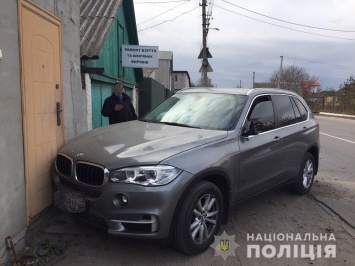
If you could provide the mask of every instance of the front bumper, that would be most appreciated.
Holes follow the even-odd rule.
[[[183,192],[191,179],[192,175],[183,171],[177,178],[167,185],[154,187],[146,187],[132,184],[114,183],[109,182],[101,188],[95,188],[84,185],[75,180],[62,176],[54,170],[52,175],[55,187],[54,202],[56,207],[68,212],[81,213],[85,219],[94,224],[105,228],[109,234],[122,236],[151,239],[160,239],[168,237],[171,223],[178,202]],[[127,199],[127,205],[122,205],[118,199],[124,194]]]

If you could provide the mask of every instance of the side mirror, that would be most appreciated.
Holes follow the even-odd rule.
[[[263,130],[264,126],[262,122],[255,120],[251,120],[249,124],[249,128],[248,128],[244,131],[244,135],[256,135],[262,132],[263,132]]]

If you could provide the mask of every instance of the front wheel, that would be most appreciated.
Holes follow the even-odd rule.
[[[218,232],[222,221],[223,213],[223,199],[220,191],[217,186],[212,183],[206,181],[202,181],[196,185],[190,190],[182,204],[182,206],[176,223],[174,229],[174,246],[187,254],[197,254],[207,249],[214,242],[214,237]]]
[[[312,186],[314,180],[315,168],[315,162],[314,158],[310,153],[306,153],[304,158],[302,161],[300,172],[298,178],[296,182],[290,186],[291,191],[295,192],[295,193],[303,195],[303,194],[307,194],[310,190]]]

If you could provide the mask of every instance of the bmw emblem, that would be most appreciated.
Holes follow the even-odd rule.
[[[79,158],[84,156],[84,153],[79,153],[74,156],[77,158]]]

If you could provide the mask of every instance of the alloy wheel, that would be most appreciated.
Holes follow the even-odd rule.
[[[314,171],[313,164],[312,160],[307,160],[305,164],[305,166],[303,172],[303,186],[306,188],[308,188],[310,185],[312,181],[314,174],[313,175]]]
[[[202,244],[205,240],[210,238],[213,233],[217,223],[219,213],[219,209],[218,202],[215,196],[211,194],[206,194],[199,199],[196,204],[193,211],[192,215],[190,228],[191,236],[194,242],[198,244]]]

